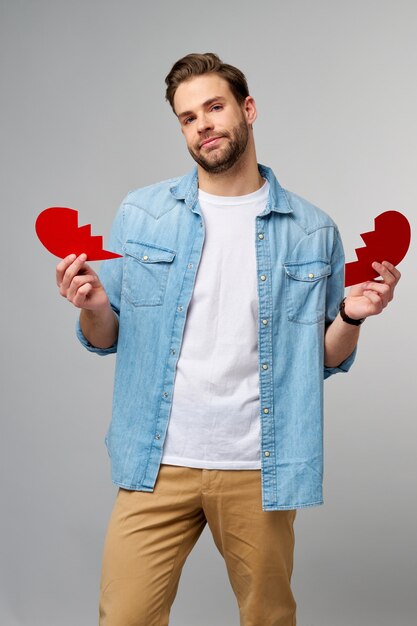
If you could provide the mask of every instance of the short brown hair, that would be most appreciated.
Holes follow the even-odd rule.
[[[193,77],[209,73],[217,73],[228,82],[232,92],[239,104],[241,104],[249,94],[246,78],[242,72],[234,66],[223,63],[219,57],[213,53],[191,53],[178,60],[173,66],[164,80],[167,86],[166,93],[166,99],[174,110],[173,102],[176,91],[179,85],[183,82]]]

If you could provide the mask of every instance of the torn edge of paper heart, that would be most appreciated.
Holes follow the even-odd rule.
[[[59,258],[64,258],[71,254],[78,254],[86,253],[88,261],[110,259],[123,257],[122,255],[103,249],[103,236],[91,236],[91,224],[78,226],[78,211],[74,209],[66,207],[49,207],[41,212],[38,216],[35,224],[35,228],[38,238],[47,250]]]
[[[411,226],[405,215],[398,211],[390,210],[380,214],[374,219],[375,226],[374,230],[360,234],[366,246],[354,249],[358,260],[345,264],[345,287],[374,279],[380,275],[372,267],[372,262],[377,261],[381,262],[385,260],[396,266],[402,261],[408,250],[411,239]]]

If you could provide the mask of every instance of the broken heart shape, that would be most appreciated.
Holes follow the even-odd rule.
[[[103,240],[102,236],[91,236],[91,224],[78,227],[78,211],[72,208],[58,207],[50,207],[41,212],[36,220],[35,227],[37,235],[41,242],[47,250],[58,257],[63,258],[71,254],[77,254],[86,253],[88,261],[118,258],[122,256],[116,253],[108,251],[103,249]]]
[[[406,217],[401,213],[397,211],[386,211],[375,218],[375,229],[360,235],[367,246],[355,249],[358,260],[345,264],[345,285],[346,287],[373,279],[380,276],[372,267],[372,262],[376,261],[381,262],[385,260],[388,261],[394,265],[398,265],[405,256],[408,250],[411,239],[411,227]]]
[[[406,217],[398,211],[387,211],[375,217],[375,230],[360,234],[366,246],[356,249],[357,261],[345,264],[345,287],[377,278],[379,274],[372,268],[372,262],[386,260],[397,266],[404,257],[408,250],[411,238],[411,227]],[[91,224],[78,227],[78,211],[72,208],[58,207],[50,207],[41,212],[36,221],[35,227],[38,237],[47,250],[58,257],[63,258],[73,253],[77,255],[87,253],[87,260],[100,260],[118,258],[123,256],[103,249],[102,236],[91,236]]]

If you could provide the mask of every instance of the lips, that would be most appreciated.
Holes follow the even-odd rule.
[[[199,147],[200,149],[204,147],[210,147],[212,144],[213,146],[217,144],[217,140],[221,139],[224,136],[213,136],[215,137],[210,137],[201,142]]]

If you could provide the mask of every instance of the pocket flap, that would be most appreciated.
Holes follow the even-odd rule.
[[[299,262],[293,262],[285,263],[284,266],[287,275],[296,280],[302,281],[313,282],[331,274],[331,265],[323,261],[317,260],[319,261]]]
[[[128,240],[123,247],[125,254],[134,258],[141,263],[147,263],[172,262],[176,255],[175,251],[152,244],[138,241],[130,241]]]

